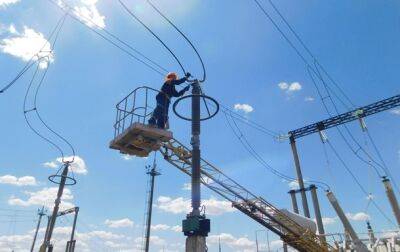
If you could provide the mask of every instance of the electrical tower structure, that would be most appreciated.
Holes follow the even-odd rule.
[[[68,176],[69,169],[72,162],[65,162],[63,165],[61,174],[56,173],[56,174],[49,176],[49,180],[53,183],[58,184],[59,186],[55,203],[52,213],[49,217],[48,224],[43,243],[40,248],[40,252],[53,252],[53,245],[51,244],[51,240],[57,217],[59,213],[59,209],[61,201],[65,186],[71,186],[76,184],[76,180],[72,177]],[[73,235],[72,238],[73,240]]]
[[[148,170],[147,174],[149,175],[150,179],[150,183],[149,187],[150,187],[148,191],[146,216],[145,224],[144,249],[145,252],[149,252],[150,243],[150,239],[152,218],[152,214],[153,200],[155,184],[155,177],[161,175],[161,173],[157,171],[156,159],[155,158],[152,166],[147,166]]]
[[[38,233],[41,223],[42,217],[46,215],[45,213],[44,206],[39,210],[38,211],[38,216],[39,216],[37,225],[34,236],[30,252],[33,252],[35,246]]]
[[[299,157],[295,140],[318,132],[323,140],[326,136],[324,131],[330,128],[336,127],[350,122],[358,120],[364,132],[366,129],[364,118],[400,106],[400,94],[353,110],[306,126],[289,132],[288,134],[293,153],[298,183],[299,183],[299,190],[297,191],[291,191],[291,195],[294,209],[298,209],[297,204],[295,201],[295,195],[298,191],[301,194],[304,215],[308,217],[310,216],[306,194],[307,188],[305,188]],[[353,241],[354,244],[362,250],[367,248],[363,245],[362,245],[350,224],[346,216],[342,214],[343,211],[340,206],[333,193],[328,191],[327,196],[332,205]],[[388,199],[399,226],[400,226],[400,209],[389,179],[385,175],[382,179]],[[314,190],[311,190],[314,204],[315,202],[315,194]],[[317,221],[320,215],[316,209],[316,215]],[[317,226],[321,226],[323,228],[322,223]]]

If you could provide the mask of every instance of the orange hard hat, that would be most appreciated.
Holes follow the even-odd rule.
[[[174,72],[171,72],[167,74],[165,78],[166,83],[168,81],[169,81],[178,79],[178,75]]]

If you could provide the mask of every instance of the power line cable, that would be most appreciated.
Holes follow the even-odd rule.
[[[370,198],[369,195],[370,195],[355,175],[348,166],[344,160],[332,144],[329,140],[326,141],[330,147],[332,151],[340,162],[356,183],[360,189],[365,195],[368,199]],[[397,227],[397,226],[386,214],[380,207],[372,198],[371,201],[374,206],[389,223]]]
[[[124,41],[119,37],[103,27],[101,27],[92,20],[82,16],[78,16],[70,13],[68,15],[73,19],[80,23],[87,28],[102,38],[106,41],[132,58],[141,63],[150,69],[162,76],[169,71],[167,69],[145,55],[128,43]],[[63,7],[53,0],[48,0],[57,7],[61,9],[62,11],[67,12]],[[70,9],[74,8],[73,7],[64,2],[65,1],[60,0],[62,4]],[[149,62],[149,64],[135,55],[132,52],[137,54]],[[104,32],[106,35],[101,33],[92,27],[96,27],[99,30]],[[121,45],[126,47],[124,49]],[[117,41],[113,41],[113,39]],[[90,25],[86,24],[89,23]],[[109,37],[105,36],[108,35]],[[117,44],[119,43],[122,45]],[[128,51],[130,50],[133,52]],[[150,65],[153,64],[154,66]]]
[[[336,129],[341,137],[348,147],[357,158],[363,162],[369,165],[370,165],[370,162],[369,162],[359,155],[358,151],[361,150],[375,165],[372,166],[377,174],[378,178],[382,176],[380,172],[377,168],[376,165],[381,168],[381,165],[374,160],[373,157],[368,154],[368,153],[355,138],[351,132],[347,125],[342,125],[346,132],[350,137],[354,143],[356,143],[358,150],[355,150],[349,141],[346,137],[341,129],[341,126],[336,127]],[[309,70],[308,72],[311,80],[314,85],[317,89],[320,97],[322,97],[315,79],[314,79],[313,75]],[[333,116],[328,107],[326,103],[323,100],[323,105],[325,109],[329,116]],[[336,105],[332,102],[333,105],[336,111],[338,112]],[[331,99],[330,96],[326,97]]]
[[[39,53],[48,45],[47,39],[46,41],[39,50],[38,52],[33,55],[32,56],[27,62],[26,64],[17,75],[13,80],[3,87],[0,91],[0,93],[4,93],[6,91],[16,83],[32,66],[37,62],[43,59],[43,57],[39,57]],[[63,21],[63,17],[61,17],[58,21],[56,25],[48,37],[48,39],[51,39],[53,37],[62,21]],[[37,57],[36,61],[33,60]]]
[[[187,72],[186,71],[182,64],[176,55],[166,44],[158,35],[154,32],[139,18],[126,6],[122,0],[118,0],[120,4],[127,12],[130,16],[131,16],[138,22],[155,37],[164,47],[164,48],[168,50],[169,52],[173,57],[177,63],[178,63],[184,74],[185,76]]]
[[[198,51],[194,45],[190,40],[175,24],[158,9],[150,0],[147,0],[147,1],[151,6],[151,7],[159,13],[174,29],[180,33],[183,38],[187,41],[194,51],[198,58],[201,64],[203,71],[203,76],[201,81],[200,79],[200,82],[204,82],[206,79],[206,72],[205,65],[203,61],[201,56]]]
[[[330,116],[331,115],[327,106],[326,107],[325,98],[329,98],[335,108],[337,115],[339,112],[330,94],[332,93],[345,107],[347,107],[337,94],[328,86],[319,71],[319,67],[324,73],[339,90],[349,103],[354,107],[354,103],[352,103],[350,99],[333,79],[326,70],[319,62],[308,47],[305,44],[298,34],[274,4],[271,0],[268,0],[278,14],[289,28],[298,40],[314,60],[314,67],[310,65],[306,59],[289,38],[269,14],[259,1],[254,0],[257,5],[272,23],[275,27],[281,34],[289,44],[295,51],[297,55],[301,58],[307,67],[307,70],[311,76],[310,69],[323,84],[329,96],[324,97],[320,91],[315,81],[314,80],[314,85],[316,86],[318,93],[323,103],[325,108]],[[362,147],[350,132],[346,125],[345,127],[349,134],[352,139],[366,155],[365,151]],[[373,163],[378,163],[373,159],[372,157]]]
[[[225,114],[226,122],[227,120],[228,125],[234,134],[238,139],[246,150],[262,165],[266,168],[272,173],[285,181],[297,181],[297,179],[288,176],[282,173],[275,169],[264,160],[258,153],[248,140],[237,124],[233,117],[231,117],[231,119],[233,123],[233,125],[230,122],[228,118],[228,114]],[[307,182],[307,184],[316,184],[322,187],[326,190],[327,190],[331,189],[329,185],[323,182],[319,181],[314,181],[312,180]],[[233,127],[234,124],[235,127]]]
[[[292,42],[279,26],[262,6],[259,1],[255,0],[254,1],[257,5],[262,11],[265,15],[272,23],[285,39],[291,47],[295,50],[296,54],[300,57],[307,67],[307,71],[312,70],[316,75],[323,83],[326,90],[328,94],[328,97],[331,101],[338,115],[339,113],[336,106],[332,98],[326,84],[323,79],[318,70],[313,68],[298,49]],[[367,194],[365,190],[358,180],[347,166],[343,159],[340,157],[339,153],[334,150],[335,154],[341,161],[344,166],[348,171],[356,182],[356,183],[365,194]],[[289,24],[285,18],[284,21],[289,27],[302,44],[311,55],[314,59],[315,63],[316,62],[315,58],[308,48]],[[329,115],[330,113],[325,103],[324,98],[321,94],[319,89],[317,88],[318,93],[323,103]],[[373,203],[377,209],[381,212],[381,214],[385,216],[385,218],[389,220],[385,214],[373,200]],[[344,125],[346,129],[351,136],[353,140],[355,140],[353,135],[351,134],[346,125]],[[284,16],[278,11],[278,14],[282,17]],[[327,74],[326,70],[324,68],[323,71]],[[333,147],[330,142],[328,142],[331,147]],[[347,100],[349,98],[344,94]],[[275,5],[272,6],[277,10]],[[363,148],[359,145],[362,150]],[[328,77],[332,80],[330,76]],[[337,84],[333,81],[335,85]],[[389,221],[392,223],[394,222]]]
[[[64,137],[62,136],[50,127],[43,119],[40,113],[37,105],[37,101],[38,95],[44,81],[44,79],[47,74],[48,70],[50,66],[47,66],[47,67],[38,86],[37,87],[34,98],[34,106],[35,110],[34,110],[37,116],[40,121],[47,129],[58,137],[68,145],[71,150],[72,154],[72,160],[69,160],[70,163],[73,163],[75,159],[75,150],[71,143]],[[63,26],[67,16],[65,16],[65,18],[58,31],[52,45],[52,51],[54,51],[55,45],[58,39],[62,26]],[[65,162],[64,157],[63,158],[62,162]]]
[[[41,87],[48,72],[50,65],[47,65],[45,70],[40,79],[36,89],[34,97],[33,108],[29,109],[27,107],[27,103],[29,94],[33,84],[39,71],[40,65],[41,62],[38,61],[36,69],[30,82],[27,89],[24,100],[23,107],[23,111],[25,120],[28,126],[35,134],[54,147],[60,152],[62,158],[62,162],[65,162],[65,156],[63,151],[61,147],[59,146],[53,141],[46,137],[37,130],[33,126],[30,122],[27,116],[28,113],[35,111],[38,118],[45,127],[54,134],[70,146],[73,154],[73,157],[71,163],[74,161],[75,155],[75,151],[71,144],[63,137],[46,124],[38,111],[37,104],[37,99],[38,93]],[[57,24],[57,30],[55,38],[52,44],[51,50],[49,54],[53,53],[55,45],[57,41],[63,26],[67,17],[67,13],[65,13],[62,18],[62,22]],[[48,61],[45,63],[49,63]]]
[[[271,5],[276,12],[281,18],[286,25],[307,52],[313,59],[321,68],[331,81],[345,98],[352,106],[353,107],[355,107],[355,105],[339,85],[334,80],[331,76],[324,68],[305,43],[293,27],[284,16],[273,2],[272,0],[268,0]]]

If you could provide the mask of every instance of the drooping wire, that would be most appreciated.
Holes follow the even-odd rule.
[[[0,91],[0,93],[4,93],[6,91],[16,83],[32,66],[37,62],[43,59],[43,57],[39,57],[39,54],[48,44],[47,40],[42,46],[37,53],[36,53],[28,60],[26,64],[17,75],[14,79],[4,86]],[[63,19],[64,18],[60,18],[48,37],[49,38],[53,37],[58,28],[61,23]],[[34,62],[35,58],[37,58],[36,61],[35,60]]]
[[[259,8],[260,8],[265,15],[272,23],[285,39],[291,47],[295,50],[296,54],[300,57],[307,67],[308,71],[312,70],[315,75],[322,81],[326,90],[328,94],[328,97],[331,101],[335,108],[337,114],[340,114],[331,96],[330,95],[330,91],[319,72],[318,67],[316,68],[312,67],[302,54],[283,31],[279,26],[262,6],[258,0],[254,0]],[[362,191],[367,194],[363,187],[340,156],[338,152],[335,151],[335,154],[345,167],[359,186]],[[288,25],[290,30],[292,31],[314,60],[314,62],[317,62],[314,56],[305,44],[294,30],[289,24],[286,19],[283,18],[285,23]],[[324,106],[329,115],[330,115],[329,109],[328,109],[323,97],[319,89],[315,83],[316,88]],[[324,73],[328,75],[328,77],[339,89],[343,93],[344,93],[332,78],[327,72],[319,63],[314,63],[320,66]],[[373,202],[374,206],[378,209],[385,218],[389,220],[383,211],[378,206],[374,200]],[[344,126],[351,136],[354,141],[356,139],[351,135],[349,130],[345,124]],[[338,129],[342,137],[345,139],[344,135],[341,132],[339,128]],[[278,14],[282,17],[284,16],[278,11]],[[349,100],[347,96],[344,94],[345,98]],[[272,6],[277,10],[275,5]],[[354,105],[350,100],[350,104]],[[361,149],[363,147],[359,145]],[[332,146],[330,142],[328,143]],[[347,138],[345,141],[347,142]]]
[[[67,161],[70,163],[73,163],[75,158],[75,151],[72,145],[63,137],[58,133],[51,128],[43,119],[38,110],[37,105],[37,99],[39,91],[43,83],[48,72],[49,66],[49,60],[47,60],[48,65],[47,65],[45,70],[40,79],[36,89],[34,97],[33,108],[29,109],[27,107],[27,102],[30,91],[34,82],[39,71],[41,61],[37,63],[37,67],[28,87],[24,98],[23,109],[24,117],[26,122],[28,126],[35,134],[54,147],[60,152],[62,158],[62,162],[65,163],[65,156],[63,151],[61,147],[59,146],[53,141],[46,137],[37,130],[33,126],[28,119],[27,114],[34,111],[41,123],[51,132],[57,136],[63,141],[71,148],[73,155],[72,160]],[[62,18],[62,22],[57,24],[57,30],[52,46],[51,50],[49,54],[53,53],[55,45],[57,41],[63,26],[67,17],[67,13],[65,13]]]
[[[175,60],[179,65],[185,76],[187,72],[178,58],[175,54],[158,35],[154,32],[138,17],[128,8],[122,0],[118,0],[121,6],[125,9],[127,13],[131,16],[138,22],[148,31],[164,46],[164,48],[168,50]]]
[[[374,149],[383,165],[383,169],[385,170],[387,177],[388,175],[392,182],[397,192],[400,194],[400,191],[398,186],[385,162],[382,155],[373,138],[368,128],[366,128],[366,131],[365,131],[369,139],[372,144]]]
[[[287,20],[284,16],[275,5],[272,0],[268,0],[271,5],[289,29],[314,61],[314,66],[312,67],[302,54],[283,31],[279,26],[273,19],[259,1],[254,0],[262,11],[268,18],[289,44],[296,52],[307,66],[307,70],[312,79],[315,86],[325,108],[325,109],[330,116],[332,116],[326,104],[325,98],[329,98],[335,110],[336,114],[339,114],[339,111],[334,101],[331,96],[332,93],[343,106],[350,110],[348,106],[345,103],[325,81],[321,73],[320,74],[320,69],[336,87],[339,91],[350,104],[354,109],[355,105],[351,100],[317,59],[292,26]],[[349,135],[351,139],[364,154],[370,158],[373,163],[383,169],[386,173],[390,173],[384,163],[380,157],[382,164],[380,164],[372,157],[367,152],[361,145],[350,131],[347,126],[348,125],[343,125],[346,131]],[[322,83],[328,95],[327,97],[324,97],[320,91],[314,79],[310,70],[313,72]],[[338,129],[341,136],[346,143],[346,144],[359,159],[365,163],[369,163],[359,155],[353,148],[341,131]],[[379,177],[381,175],[377,170],[375,166],[374,167]]]
[[[293,178],[282,173],[277,170],[267,163],[255,149],[247,139],[243,132],[238,125],[233,117],[227,113],[225,113],[225,118],[228,125],[231,130],[241,143],[243,146],[260,164],[266,168],[272,173],[285,181],[290,182],[292,181],[297,182],[297,179]],[[330,186],[327,184],[323,182],[310,180],[305,184],[314,184],[318,185],[326,190],[330,190]],[[230,116],[232,123],[230,121],[228,116]]]
[[[47,129],[58,137],[68,145],[71,150],[72,154],[72,159],[67,161],[70,163],[73,163],[75,159],[75,150],[71,143],[64,137],[62,136],[50,127],[43,119],[40,113],[37,105],[37,101],[38,95],[48,71],[50,65],[48,65],[45,70],[45,72],[42,77],[36,90],[34,97],[34,106],[35,110],[34,110],[37,116],[40,121]],[[59,35],[63,25],[64,25],[67,15],[67,13],[57,33],[52,45],[51,50],[54,51]],[[64,163],[64,156],[62,162]]]
[[[150,69],[162,76],[169,71],[164,67],[158,63],[146,56],[131,45],[120,38],[105,28],[100,26],[90,19],[86,18],[82,16],[77,17],[76,14],[67,13],[70,17],[83,25],[118,49],[125,53],[132,58],[141,63]],[[61,6],[53,0],[48,0],[53,4],[64,12],[68,11]],[[73,7],[61,0],[62,5],[71,9]],[[114,41],[95,29],[102,31],[106,34],[112,38],[117,41],[117,42]],[[149,64],[135,55],[132,52],[137,54],[149,62]],[[116,42],[121,44],[127,48],[124,48]],[[87,25],[88,22],[91,26]],[[96,26],[96,29],[92,28]],[[129,50],[125,49],[128,48]],[[133,52],[128,51],[130,50]]]
[[[205,65],[203,61],[201,56],[196,48],[189,38],[167,17],[149,0],[147,0],[147,1],[153,9],[157,11],[175,30],[187,41],[192,48],[196,54],[201,64],[203,71],[203,75],[202,80],[199,80],[199,82],[204,82],[206,79],[206,70]]]
[[[320,67],[327,76],[349,103],[350,104],[354,107],[355,107],[355,105],[343,90],[325,69],[320,63],[299,35],[293,27],[284,16],[273,2],[273,0],[268,0],[271,5],[275,11],[276,11],[283,21],[294,35],[296,38],[307,52]]]
[[[365,195],[368,198],[370,194],[369,194],[361,183],[352,171],[348,166],[344,160],[341,156],[336,149],[329,140],[325,141],[327,142],[332,151],[335,155],[342,165],[350,175],[352,178],[356,183],[360,189]],[[375,207],[387,221],[391,224],[395,226],[397,226],[386,214],[375,201],[371,198],[371,202]]]
[[[27,116],[27,112],[28,113],[35,110],[35,108],[34,108],[27,110],[26,104],[30,90],[35,80],[40,67],[39,64],[38,64],[34,73],[31,79],[26,92],[25,95],[23,107],[24,118],[26,123],[31,130],[38,136],[48,143],[60,152],[61,157],[64,159],[64,153],[60,147],[55,143],[48,138],[39,133],[31,124]]]
[[[346,124],[342,125],[342,126],[353,141],[357,144],[358,150],[355,150],[349,141],[346,137],[341,129],[341,126],[336,127],[336,129],[341,137],[348,147],[357,158],[363,162],[368,165],[370,165],[370,163],[361,156],[359,155],[358,151],[360,150],[376,165],[372,165],[372,166],[377,174],[378,178],[382,176],[380,172],[377,168],[377,166],[380,167],[382,166],[373,159],[373,158],[361,145],[354,137],[349,129]],[[321,97],[322,97],[317,84],[314,78],[312,73],[309,71],[308,72],[311,80],[314,85],[317,89],[320,96]],[[326,103],[323,100],[323,105],[325,109],[329,116],[333,116],[328,107]],[[335,107],[336,111],[338,109],[331,99],[333,106]],[[331,100],[330,96],[327,97]]]

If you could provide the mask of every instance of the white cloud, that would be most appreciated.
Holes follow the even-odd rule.
[[[289,84],[286,83],[286,82],[282,82],[278,84],[278,87],[283,90],[287,90],[289,88]]]
[[[47,162],[43,163],[44,168],[45,167],[52,168],[56,168],[60,166],[61,165],[53,161],[50,162]]]
[[[308,96],[303,99],[307,102],[311,102],[315,101],[315,98],[310,96]]]
[[[167,225],[163,224],[157,224],[155,225],[151,225],[151,230],[156,231],[165,231],[171,229],[171,227]]]
[[[239,103],[234,105],[234,109],[237,111],[241,111],[247,114],[253,112],[254,110],[254,109],[251,105],[247,104],[241,104]]]
[[[290,181],[288,184],[288,185],[291,190],[295,190],[299,188],[299,184],[297,180],[292,180],[294,181]]]
[[[74,161],[71,165],[70,163],[70,171],[75,172],[73,173],[85,175],[88,173],[88,169],[85,162],[81,157],[77,156],[75,156]],[[63,165],[63,159],[60,157],[56,159],[56,160],[43,163],[44,168],[45,167],[52,168],[62,167],[60,166]],[[64,161],[72,161],[73,157],[71,156],[64,158]]]
[[[127,218],[123,218],[125,219],[115,220],[111,220],[107,219],[105,222],[106,225],[111,228],[115,228],[132,227],[134,224],[135,223],[131,220]]]
[[[191,199],[185,199],[181,197],[175,199],[169,198],[171,197],[160,196],[157,201],[156,207],[161,210],[171,213],[176,214],[189,213],[191,210]],[[222,200],[218,200],[212,197],[207,200],[203,200],[202,203],[205,207],[206,214],[211,215],[223,215],[221,214],[237,211],[232,206],[230,202]]]
[[[254,241],[250,240],[246,237],[234,237],[233,235],[226,233],[222,233],[218,235],[212,235],[206,240],[211,244],[217,244],[220,242],[233,249],[243,251],[254,251],[255,243]]]
[[[283,90],[288,94],[290,94],[301,90],[302,89],[302,85],[298,82],[294,82],[289,84],[290,83],[282,82],[278,84],[278,87],[282,90]]]
[[[326,225],[330,225],[335,224],[337,219],[333,217],[334,218],[328,217],[323,217],[322,220],[323,224]]]
[[[127,161],[132,160],[132,156],[128,155],[129,154],[126,154],[122,155],[122,158]]]
[[[4,39],[0,40],[0,50],[4,53],[8,54],[21,59],[24,61],[29,61],[33,56],[33,60],[38,61],[41,68],[46,68],[48,64],[54,62],[54,54],[52,51],[50,43],[46,39],[43,34],[25,26],[22,33],[18,32],[15,27],[11,25],[8,30],[12,35]]]
[[[390,114],[391,113],[395,115],[399,115],[400,117],[400,109],[392,109],[394,110],[390,110]]]
[[[366,213],[362,212],[359,212],[354,214],[352,213],[348,213],[346,214],[347,218],[351,219],[349,220],[358,221],[365,221],[370,220],[370,216]]]
[[[182,227],[178,225],[171,227],[171,230],[175,232],[182,232]]]
[[[101,15],[97,7],[98,0],[74,0],[69,2],[68,1],[68,5],[73,7],[74,14],[83,22],[90,27],[94,27],[105,28],[106,24],[105,23],[105,16]],[[65,9],[68,9],[68,7],[64,5],[63,1],[59,0],[58,2],[59,6],[60,6]]]
[[[191,190],[191,183],[184,183],[183,188],[182,186],[182,190],[189,191]]]
[[[6,184],[20,186],[32,186],[37,185],[37,183],[35,178],[31,176],[27,176],[19,177],[19,178],[15,176],[9,175],[3,175],[5,176],[0,176],[0,184]]]
[[[31,206],[43,206],[50,208],[52,208],[57,195],[58,187],[53,187],[49,188],[44,188],[41,190],[34,192],[26,191],[23,193],[29,197],[25,200],[12,196],[9,198],[8,203],[10,205],[14,205],[26,207]],[[74,198],[69,188],[65,188],[60,206],[61,209],[66,209],[74,207],[74,204],[70,202]]]
[[[4,7],[9,5],[18,3],[20,0],[0,0],[0,7]]]

